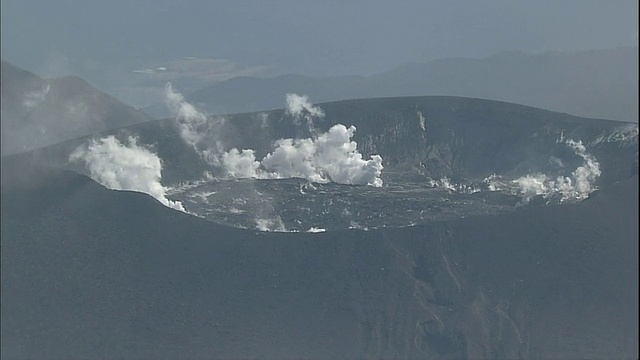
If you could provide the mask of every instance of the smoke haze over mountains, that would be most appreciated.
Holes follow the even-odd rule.
[[[307,94],[317,102],[356,98],[423,95],[447,95],[483,98],[517,103],[587,117],[612,119],[638,122],[638,47],[612,49],[571,53],[555,52],[536,54],[517,52],[500,53],[484,59],[446,59],[424,63],[417,62],[400,66],[385,72],[369,76],[315,77],[296,75],[284,75],[270,78],[250,77],[239,77],[220,82],[185,94],[189,101],[210,113],[231,113],[266,110],[281,107],[281,97],[290,92]],[[163,106],[155,105],[144,109],[150,114],[158,118],[169,116]]]
[[[72,76],[50,79],[44,79],[10,64],[2,60],[1,85],[2,154],[6,154],[32,150],[101,131],[151,120],[148,116],[96,89],[78,77]]]
[[[278,101],[286,92],[307,94],[317,102],[376,96],[443,95],[478,97],[519,103],[589,117],[636,120],[637,109],[604,112],[598,108],[613,102],[620,108],[637,98],[637,48],[635,62],[619,63],[619,56],[583,62],[569,59],[575,52],[638,47],[638,3],[630,0],[598,1],[592,0],[514,4],[497,0],[474,3],[453,2],[433,3],[411,0],[400,6],[394,3],[358,0],[343,4],[307,1],[289,2],[238,1],[231,4],[198,0],[174,1],[114,1],[92,5],[76,0],[69,0],[53,5],[43,0],[8,0],[2,2],[2,58],[43,77],[77,75],[122,101],[140,108],[162,102],[164,84],[170,81],[197,104],[203,99],[192,99],[190,93],[219,82],[239,77],[269,78],[287,74],[321,78],[330,82],[337,77],[344,77],[335,94],[300,88],[285,89],[283,93],[275,94]],[[246,104],[242,111],[218,94],[206,100],[220,102],[205,110],[211,113],[229,113],[274,109],[281,103],[270,102],[267,107]],[[376,76],[380,75],[390,88],[353,92],[349,83],[360,81],[353,76]],[[614,93],[599,101],[607,92],[594,94],[584,87],[598,85],[609,68],[624,76],[599,84]],[[520,64],[492,58],[496,53],[523,54]],[[424,76],[423,71],[402,73],[416,64],[433,66],[436,75]],[[531,91],[520,94],[511,82],[532,82]],[[538,81],[555,95],[537,100],[534,95],[544,90]],[[414,79],[423,82],[409,86],[404,82]],[[635,88],[624,84],[635,79]]]
[[[551,1],[511,4],[502,1],[428,3],[412,0],[400,5],[383,1],[353,1],[343,4],[308,1],[286,2],[269,2],[246,0],[229,3],[200,0],[127,1],[121,0],[92,4],[77,0],[65,0],[54,5],[42,0],[7,0],[2,3],[2,52],[6,59],[46,77],[64,75],[65,70],[86,77],[81,70],[102,64],[137,64],[136,69],[170,67],[160,62],[188,58],[209,58],[226,59],[243,67],[261,65],[273,66],[291,73],[322,76],[349,75],[372,75],[406,63],[455,57],[480,58],[504,51],[578,51],[636,45],[638,40],[638,5],[635,1],[621,0],[605,2],[591,0],[555,2]]]

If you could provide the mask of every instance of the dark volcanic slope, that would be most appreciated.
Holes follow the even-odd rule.
[[[365,232],[356,230],[318,234],[272,234],[227,228],[165,208],[147,195],[106,190],[82,175],[31,167],[18,158],[2,158],[2,358],[64,359],[133,358],[452,358],[638,358],[638,175],[599,191],[598,196],[578,204],[520,209],[503,215],[442,222],[427,226]]]
[[[428,177],[439,179],[443,176],[476,180],[481,180],[493,174],[515,177],[533,173],[551,171],[550,159],[555,156],[563,160],[567,169],[574,169],[581,160],[561,140],[571,139],[582,142],[600,163],[603,173],[598,183],[605,184],[629,176],[637,171],[637,124],[604,120],[589,119],[503,102],[467,98],[435,96],[352,100],[319,104],[327,115],[322,119],[313,121],[318,131],[325,132],[334,124],[355,125],[357,129],[354,139],[366,159],[374,153],[383,157],[383,179],[424,181]],[[310,137],[305,121],[295,126],[293,119],[281,109],[267,112],[213,117],[199,129],[203,139],[199,146],[201,151],[220,143],[227,152],[230,148],[255,149],[258,159],[273,150],[273,141],[283,138]],[[164,120],[139,124],[115,131],[104,132],[98,136],[113,134],[123,140],[132,135],[139,137],[139,143],[151,145],[163,161],[163,184],[172,186],[181,182],[201,179],[205,171],[215,171],[188,145],[180,138],[180,130],[175,120]],[[80,139],[45,149],[32,155],[43,158],[45,162],[65,166],[70,153],[88,139]]]
[[[70,76],[46,80],[6,62],[2,61],[1,97],[2,153],[5,154],[31,150],[105,130],[151,120],[145,114],[99,91],[78,77]]]
[[[326,116],[314,124],[320,133],[337,123],[357,126],[357,146],[365,155],[380,154],[384,159],[383,177],[387,185],[377,189],[379,196],[363,195],[374,215],[396,200],[410,188],[444,176],[471,181],[496,173],[510,178],[553,170],[552,157],[558,157],[570,172],[584,161],[567,147],[563,139],[580,140],[600,163],[599,191],[580,203],[519,207],[497,212],[479,212],[472,216],[446,216],[414,226],[318,233],[267,233],[228,227],[166,208],[147,195],[107,190],[80,174],[42,167],[48,165],[86,171],[79,163],[68,164],[69,154],[89,138],[74,140],[31,153],[2,158],[2,356],[9,358],[226,358],[632,358],[638,357],[638,149],[636,124],[580,118],[507,103],[451,97],[416,97],[347,101],[322,104]],[[253,149],[261,158],[278,138],[310,136],[305,124],[296,125],[282,109],[262,114],[245,114],[210,119],[199,125],[197,152],[180,138],[179,122],[171,120],[144,123],[94,136],[138,137],[138,143],[148,145],[163,160],[163,185],[202,179],[204,171],[217,172],[201,156],[214,145]],[[295,189],[295,181],[262,180],[261,188]],[[320,190],[342,197],[367,192],[328,185]],[[216,180],[221,189],[251,187],[253,180],[236,181]]]
[[[326,116],[314,120],[315,135],[311,134],[306,121],[293,118],[283,110],[205,118],[189,122],[184,119],[149,122],[95,135],[96,139],[114,135],[127,145],[131,136],[138,138],[137,144],[150,148],[162,162],[162,173],[158,162],[157,177],[162,176],[161,184],[173,188],[168,195],[171,200],[181,201],[187,211],[210,220],[244,228],[297,231],[409,226],[438,220],[508,211],[522,199],[520,195],[528,191],[512,180],[542,174],[549,180],[573,176],[572,185],[579,182],[575,172],[581,168],[586,171],[585,160],[567,145],[569,139],[582,143],[601,174],[588,179],[588,189],[603,189],[638,172],[638,125],[633,123],[581,118],[519,105],[486,100],[451,97],[409,97],[344,101],[320,104]],[[257,160],[274,151],[274,141],[284,138],[310,138],[316,139],[335,124],[356,125],[357,148],[367,159],[372,154],[382,155],[384,187],[353,188],[349,185],[307,186],[308,180],[274,181],[234,181],[225,167],[208,160],[213,152],[219,159],[232,149],[254,149]],[[88,167],[81,161],[69,162],[69,154],[90,143],[91,139],[82,138],[23,155],[47,164],[74,170],[89,175],[112,188],[150,192],[149,177],[129,167],[134,157],[125,157],[120,148],[102,149],[101,160],[118,158],[119,163],[109,165],[110,175],[96,176],[97,172],[107,173],[100,159]],[[434,192],[431,184],[438,181],[442,184],[446,176],[448,182],[490,192],[479,194],[449,196],[446,191]],[[495,175],[499,176],[499,189],[512,197],[506,199],[485,181]],[[124,174],[116,185],[107,179]],[[197,144],[188,144],[186,140],[197,138]],[[553,196],[548,192],[543,203]]]

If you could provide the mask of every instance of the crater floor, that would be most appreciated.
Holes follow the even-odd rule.
[[[322,231],[352,229],[369,229],[412,226],[429,222],[471,216],[497,214],[515,209],[522,198],[504,192],[483,190],[470,187],[464,191],[457,191],[427,183],[391,183],[381,187],[344,185],[334,183],[320,184],[298,179],[268,180],[243,179],[224,181],[217,180],[173,189],[168,197],[182,202],[188,212],[209,220],[237,227],[267,231]]]

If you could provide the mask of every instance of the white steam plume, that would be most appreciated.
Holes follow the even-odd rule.
[[[418,118],[418,120],[420,128],[424,131],[426,131],[426,123],[425,125],[426,120],[422,112],[420,111],[417,112]]]
[[[221,160],[220,162],[227,172],[227,176],[234,178],[263,178],[259,176],[260,170],[260,162],[256,161],[254,151],[250,149],[246,150],[238,150],[234,148],[220,156]]]
[[[523,198],[521,203],[526,204],[536,195],[542,195],[547,197],[559,192],[562,201],[571,199],[580,201],[586,199],[590,193],[596,190],[595,182],[601,174],[598,161],[588,152],[582,142],[569,139],[564,142],[573,149],[574,153],[583,159],[583,164],[574,170],[571,177],[565,176],[558,176],[555,181],[542,174],[529,175],[513,180],[519,187],[519,191]]]
[[[368,160],[363,159],[362,154],[358,152],[356,142],[351,140],[356,130],[355,126],[347,127],[341,124],[335,125],[325,133],[317,134],[313,126],[313,119],[325,115],[322,109],[311,104],[308,97],[294,94],[287,94],[286,99],[287,104],[286,113],[290,115],[297,121],[304,116],[306,120],[313,137],[301,139],[279,139],[274,142],[275,149],[259,161],[253,149],[233,149],[225,151],[215,132],[222,127],[214,128],[208,123],[207,117],[186,101],[182,95],[174,91],[170,83],[166,85],[166,102],[176,115],[180,127],[182,139],[193,147],[196,152],[211,165],[221,167],[229,178],[252,178],[265,179],[302,178],[314,182],[325,183],[331,181],[344,184],[382,186],[381,173],[383,168],[381,156],[374,155]],[[203,146],[205,138],[213,133],[216,146],[212,147]],[[267,115],[263,114],[258,118],[265,127]]]
[[[604,134],[600,136],[594,141],[591,143],[594,145],[602,143],[618,143],[622,146],[626,146],[633,145],[637,146],[638,140],[638,136],[639,130],[637,122],[636,124],[628,124],[619,127],[607,134]]]
[[[299,123],[300,118],[304,117],[311,132],[313,132],[315,128],[313,122],[314,117],[319,118],[323,118],[325,115],[324,111],[320,108],[313,105],[309,100],[308,96],[305,95],[301,96],[289,93],[290,94],[286,94],[286,113],[293,117],[295,124]]]
[[[143,146],[138,145],[136,137],[129,137],[126,145],[119,142],[113,135],[99,140],[92,140],[89,145],[79,147],[70,155],[69,160],[73,162],[83,160],[92,178],[107,188],[119,190],[129,190],[141,192],[151,195],[166,206],[184,212],[185,210],[180,201],[172,201],[166,198],[166,188],[160,183],[161,177],[162,163],[160,158],[154,153]]]
[[[431,187],[438,188],[442,188],[446,189],[449,193],[464,193],[471,194],[482,191],[481,189],[475,186],[470,184],[456,183],[450,182],[452,180],[445,176],[438,180],[434,180],[430,178],[427,182]]]
[[[256,229],[260,231],[269,232],[288,232],[280,216],[276,216],[276,217],[272,219],[268,219],[256,218]]]
[[[532,175],[530,174],[523,177],[519,178],[513,181],[519,186],[519,190],[522,197],[522,204],[528,204],[532,198],[538,195],[548,195],[550,192],[552,187],[547,180],[547,176],[543,174],[538,174]]]
[[[382,169],[382,158],[375,154],[368,160],[364,160],[361,153],[357,152],[357,143],[351,140],[356,130],[354,126],[347,128],[341,124],[332,126],[329,131],[313,138],[299,139],[281,139],[275,142],[276,149],[264,157],[261,161],[257,161],[253,150],[241,150],[233,149],[221,156],[223,165],[229,177],[242,178],[276,179],[285,178],[302,178],[314,182],[325,183],[331,181],[342,184],[382,186],[382,181],[380,177]]]
[[[312,105],[307,96],[301,96],[294,94],[286,94],[286,100],[287,104],[286,113],[290,115],[297,121],[302,117],[306,119],[310,132],[315,135],[311,138],[297,139],[281,139],[276,141],[274,151],[268,154],[260,161],[256,160],[254,151],[233,149],[226,153],[222,154],[221,159],[228,176],[238,178],[302,178],[314,182],[325,183],[331,181],[344,184],[382,186],[382,181],[380,177],[382,169],[382,157],[375,155],[365,161],[357,149],[357,143],[351,140],[357,129],[353,126],[348,128],[341,124],[334,125],[328,132],[317,135],[313,124],[314,117],[325,117],[322,109]]]
[[[317,117],[322,117],[325,115],[322,109],[313,105],[309,100],[308,96],[305,95],[301,96],[294,94],[288,93],[290,94],[286,94],[286,99],[287,105],[286,112],[290,115],[295,117],[299,117],[306,111],[309,115]]]
[[[558,177],[558,185],[559,190],[563,195],[563,197],[568,198],[572,197],[581,200],[587,198],[589,194],[595,190],[595,182],[602,172],[599,167],[599,162],[592,155],[587,152],[586,148],[581,141],[576,142],[572,140],[568,140],[567,143],[574,151],[576,155],[580,156],[584,161],[583,165],[578,167],[573,172],[573,185],[572,183],[572,179],[567,177],[564,178]]]
[[[203,151],[199,150],[199,146],[206,140],[209,140],[205,151],[212,152],[221,152],[223,148],[221,143],[217,137],[216,133],[220,126],[224,125],[225,119],[221,117],[217,117],[211,120],[203,113],[199,111],[191,104],[186,101],[183,95],[173,90],[171,83],[167,83],[165,87],[165,102],[170,111],[174,113],[180,130],[180,135],[184,142],[193,147],[196,152],[206,160],[211,160],[211,157],[207,157]],[[207,137],[213,134],[213,141]],[[211,150],[211,145],[215,145],[215,149]]]

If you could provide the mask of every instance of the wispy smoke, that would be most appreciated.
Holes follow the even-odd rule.
[[[482,181],[482,185],[486,186],[486,190],[491,191],[500,191],[504,187],[504,183],[501,176],[494,173],[494,174],[491,175],[487,177]]]
[[[190,104],[186,102],[182,94],[173,91],[173,86],[168,82],[165,87],[165,101],[167,106],[175,115],[176,119],[180,125],[181,134],[180,134],[184,141],[195,147],[202,139],[202,131],[204,126],[206,125],[207,119],[205,115],[199,112]]]
[[[418,120],[420,128],[424,131],[426,131],[426,123],[425,125],[426,120],[422,112],[420,111],[417,112],[418,118]]]
[[[551,156],[549,159],[549,163],[552,164],[556,165],[558,167],[563,168],[564,166],[564,164],[561,159],[558,158],[554,156]]]
[[[118,190],[129,190],[142,192],[151,195],[166,206],[181,211],[185,211],[181,202],[168,200],[165,195],[167,190],[161,183],[161,177],[162,163],[160,158],[146,147],[138,145],[136,137],[128,137],[128,144],[123,144],[112,135],[98,140],[93,139],[89,145],[79,147],[68,157],[71,162],[83,160],[93,179],[108,188]]]
[[[602,172],[600,170],[598,161],[592,155],[587,152],[586,148],[581,141],[576,142],[568,139],[567,144],[574,150],[575,154],[579,156],[584,160],[583,165],[578,167],[572,174],[574,179],[567,177],[562,179],[558,177],[558,187],[564,198],[575,198],[579,200],[587,198],[590,193],[595,190],[595,182]]]
[[[260,123],[263,130],[267,128],[269,123],[268,124],[269,118],[269,114],[264,112],[256,114],[256,118]]]
[[[50,85],[48,84],[43,85],[41,90],[32,92],[26,94],[24,99],[23,104],[26,108],[31,109],[36,107],[46,99],[46,97],[50,90]]]
[[[358,223],[354,221],[350,221],[350,224],[349,229],[353,229],[364,230],[369,230],[369,228],[365,226],[363,226]]]
[[[195,151],[202,155],[202,152],[199,147],[210,133],[216,130],[215,127],[223,124],[225,119],[218,117],[211,122],[204,113],[200,112],[192,105],[185,100],[183,95],[173,90],[171,83],[167,83],[165,87],[165,104],[173,114],[174,112],[180,131],[180,136],[187,144],[193,147]],[[222,148],[220,141],[213,141],[216,148]],[[208,146],[213,145],[209,143]]]
[[[260,218],[256,219],[256,229],[260,231],[271,232],[288,232],[280,216],[276,216],[275,218],[271,219],[264,219]]]
[[[307,230],[307,232],[312,233],[317,233],[326,232],[326,229],[322,228],[312,227],[311,228]]]
[[[220,156],[221,160],[221,163],[226,171],[228,176],[234,178],[264,178],[262,172],[259,168],[260,164],[255,157],[254,151],[250,149],[246,150],[238,150],[234,148]]]
[[[520,194],[522,195],[522,203],[527,205],[534,196],[541,195],[547,197],[557,194],[561,194],[561,201],[570,200],[585,200],[596,188],[595,183],[597,179],[601,174],[598,161],[591,154],[587,152],[586,148],[581,141],[576,142],[570,139],[564,142],[573,150],[575,154],[583,159],[583,164],[574,170],[571,177],[567,176],[558,176],[554,181],[543,174],[528,175],[514,180],[514,183],[518,185]]]
[[[267,179],[300,178],[319,183],[334,182],[344,184],[382,186],[381,174],[382,168],[382,158],[375,154],[367,161],[357,149],[357,143],[352,140],[356,130],[354,126],[347,127],[341,124],[335,125],[326,133],[316,134],[313,122],[314,118],[323,117],[324,113],[322,109],[311,104],[307,96],[301,96],[294,94],[287,94],[286,99],[287,104],[286,113],[293,117],[294,121],[305,118],[313,137],[300,139],[279,139],[274,142],[274,150],[259,161],[253,149],[239,149],[235,148],[225,151],[221,141],[214,141],[215,147],[208,147],[204,145],[206,135],[216,131],[209,123],[206,116],[199,112],[167,83],[166,92],[166,103],[173,110],[180,125],[181,136],[186,143],[192,145],[195,151],[210,164],[221,168],[228,178],[250,178]],[[266,126],[266,117],[261,116],[262,126]]]
[[[451,193],[464,193],[471,194],[482,191],[481,189],[471,184],[457,183],[453,183],[449,178],[445,176],[438,180],[434,180],[429,178],[427,182],[431,187],[438,188],[442,188],[446,190]]]
[[[532,198],[538,195],[548,195],[553,187],[551,183],[547,180],[547,176],[543,174],[538,174],[532,175],[530,174],[513,181],[519,186],[519,190],[522,197],[522,204],[528,204]]]
[[[313,105],[309,100],[308,95],[301,96],[294,94],[288,93],[290,94],[286,94],[286,102],[287,104],[286,113],[294,117],[298,117],[304,114],[305,110],[309,115],[316,117],[322,117],[325,115],[322,109]]]
[[[622,146],[627,146],[632,145],[637,146],[638,142],[638,135],[639,131],[638,124],[627,124],[617,128],[610,133],[606,133],[600,136],[594,141],[591,143],[594,145],[602,143],[618,143]]]
[[[286,113],[293,117],[295,123],[299,124],[299,119],[304,118],[306,121],[310,131],[313,132],[315,128],[313,122],[314,118],[321,118],[325,116],[324,111],[320,108],[313,105],[309,100],[308,95],[300,96],[296,94],[286,94]]]

